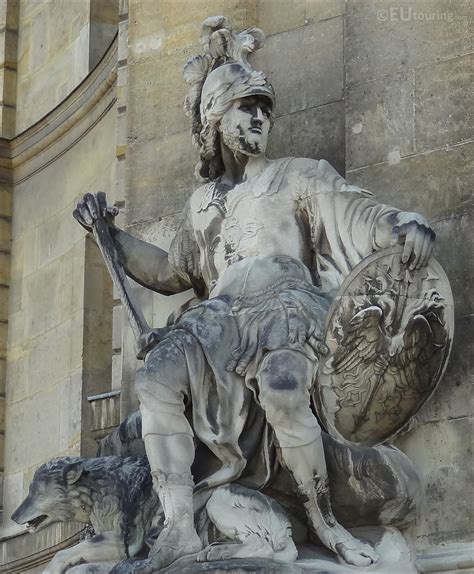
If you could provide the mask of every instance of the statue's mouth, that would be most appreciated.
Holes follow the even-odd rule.
[[[40,525],[41,524],[48,518],[47,515],[42,515],[38,516],[27,522],[26,525],[30,533],[36,531]]]
[[[260,136],[263,132],[261,128],[256,126],[252,127],[251,126],[250,131],[251,133],[260,134]]]

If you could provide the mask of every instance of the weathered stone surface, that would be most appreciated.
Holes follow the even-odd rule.
[[[0,249],[5,252],[9,252],[11,248],[11,223],[9,219],[0,219]],[[4,275],[9,273],[9,267],[2,265],[0,268]],[[2,254],[5,258],[6,253]]]
[[[160,2],[143,2],[139,0],[129,0],[129,62],[136,62],[151,57],[155,57],[176,50],[180,51],[184,47],[196,44],[200,34],[202,20],[209,15],[218,14],[223,14],[232,20],[236,30],[244,29],[255,24],[255,0],[202,0],[198,3],[194,0],[185,0],[178,3],[173,0],[160,0]]]
[[[457,317],[468,316],[474,312],[474,302],[472,296],[472,284],[474,280],[474,271],[473,266],[465,263],[470,262],[471,255],[474,250],[474,238],[472,232],[474,221],[474,201],[460,202],[459,206],[451,210],[442,213],[433,220],[433,224],[438,236],[435,246],[435,253],[438,259],[442,261],[450,280],[453,292]]]
[[[283,0],[257,0],[257,25],[262,28],[268,36],[295,28],[299,28],[312,23],[342,15],[345,11],[345,5],[344,0],[294,0],[290,2]]]
[[[2,527],[5,528],[13,527],[13,529],[17,531],[21,529],[11,521],[10,517],[12,513],[21,501],[23,497],[23,473],[19,472],[16,472],[4,477],[3,484],[4,494],[8,493],[8,496],[4,496],[3,501],[3,506]]]
[[[81,229],[77,229],[78,226],[71,226],[71,215],[69,209],[65,209],[38,226],[38,266],[43,267],[59,257],[65,255],[65,264],[72,259],[70,254],[71,244],[83,240],[83,233]]]
[[[397,74],[390,75],[369,83],[359,84],[349,88],[346,93],[345,100],[347,113],[346,118],[346,143],[347,169],[351,169],[387,161],[395,161],[401,157],[414,153],[414,83],[413,72],[402,72]]]
[[[75,226],[71,213],[77,198],[86,190],[109,189],[113,186],[115,151],[110,142],[115,138],[115,110],[112,110],[72,148],[29,178],[16,185],[12,248],[7,382],[8,440],[4,464],[6,477],[30,472],[33,466],[62,452],[77,452],[81,447],[81,431],[85,429],[87,421],[82,412],[82,399],[85,388],[81,370],[85,361],[94,363],[84,352],[85,338],[94,347],[94,332],[85,330],[89,325],[83,318],[92,301],[85,280],[85,259],[84,232]],[[104,303],[104,284],[96,283],[97,296],[107,313]],[[10,500],[11,480],[5,483],[5,499]],[[2,192],[2,207],[8,205],[8,196]],[[110,384],[110,379],[99,379],[99,384]],[[50,5],[42,3],[40,9],[49,9]],[[26,545],[21,547],[25,557]]]
[[[415,70],[415,134],[417,151],[422,151],[456,143],[473,138],[474,128],[474,115],[472,111],[472,102],[465,96],[472,91],[474,86],[472,72],[474,65],[474,56],[471,54]]]
[[[470,30],[470,22],[472,18],[472,3],[468,0],[459,0],[454,3],[446,0],[419,0],[415,3],[407,3],[400,0],[377,2],[370,0],[348,0],[347,7],[345,38],[346,81],[348,85],[360,83],[395,72],[420,66],[468,53],[472,51],[472,38]]]
[[[59,383],[60,389],[60,408],[59,431],[59,452],[62,453],[66,452],[71,455],[79,454],[80,450],[81,427],[82,419],[81,415],[82,397],[82,371],[80,370],[73,373],[64,380]]]
[[[127,320],[123,316],[122,305],[118,305],[113,308],[113,325],[112,348],[113,351],[117,351],[121,349],[122,345],[122,331],[123,319]]]
[[[434,395],[419,413],[413,425],[415,432],[419,425],[430,422],[455,420],[459,418],[471,416],[474,385],[474,363],[473,359],[474,353],[474,344],[471,337],[474,327],[474,320],[472,316],[466,316],[456,317],[455,322],[456,327],[451,356],[447,369]]]
[[[415,529],[418,549],[439,544],[446,540],[465,541],[470,540],[470,530],[473,518],[470,488],[459,489],[452,486],[462,484],[469,485],[473,482],[472,445],[466,438],[472,436],[472,421],[467,416],[439,422],[426,423],[398,441],[398,445],[413,460],[420,477],[425,496],[420,507]]]
[[[22,4],[18,49],[17,134],[27,128],[52,109],[82,81],[89,71],[89,38],[90,8],[88,2],[78,2],[70,3],[63,0],[60,4],[30,2]],[[55,90],[48,87],[51,76],[55,76]]]
[[[0,320],[4,320],[4,321],[8,320],[9,295],[9,290],[8,286],[4,285],[0,285]]]
[[[421,212],[430,218],[435,217],[457,206],[469,198],[474,182],[474,175],[470,165],[474,144],[471,143],[451,148],[413,156],[403,159],[397,163],[386,163],[370,166],[347,172],[347,179],[365,188],[373,191],[381,201],[394,204],[399,208]]]
[[[5,465],[9,472],[7,476],[11,474],[54,457],[58,453],[60,409],[60,386],[56,385],[37,394],[9,406],[9,414],[7,421],[6,433],[9,438],[9,447],[5,453]]]
[[[26,397],[26,377],[27,353],[19,354],[18,357],[12,357],[12,354],[9,350],[7,374],[7,383],[6,388],[8,400],[8,408],[11,409],[11,404]]]
[[[197,47],[180,50],[169,55],[151,58],[129,65],[128,70],[129,85],[128,90],[128,104],[132,110],[141,110],[132,124],[128,126],[128,139],[131,144],[135,144],[153,139],[160,139],[190,129],[190,122],[183,112],[183,104],[187,89],[182,72],[188,58],[197,51]]]
[[[2,215],[10,217],[12,213],[12,191],[8,186],[0,184],[0,215]]]
[[[62,322],[67,316],[65,312],[67,309],[68,300],[70,297],[70,291],[64,289],[62,278],[62,261],[56,260],[36,273],[30,275],[26,278],[24,283],[25,307],[28,311],[27,322],[27,331],[25,334],[29,337],[34,337],[48,330]]]
[[[191,145],[189,131],[174,134],[163,140],[154,140],[140,144],[129,146],[127,157],[127,168],[126,172],[127,186],[127,225],[154,219],[158,219],[163,216],[180,212],[190,194],[196,185],[194,177],[194,168],[197,161],[197,150]]]
[[[271,158],[290,156],[299,157],[308,157],[316,159],[327,159],[340,173],[344,173],[345,167],[345,147],[344,143],[345,131],[345,120],[344,103],[341,101],[283,116],[276,119],[274,127],[270,137],[268,151]]]
[[[346,9],[345,0],[306,0],[306,17],[307,23],[311,23],[313,21],[328,19],[344,14]]]
[[[313,23],[300,29],[291,30],[268,38],[265,49],[258,52],[253,59],[254,66],[267,74],[277,93],[276,115],[282,115],[341,100],[343,91],[343,50],[342,35],[343,17]],[[298,65],[294,65],[295,54],[299,54]]]
[[[0,394],[5,396],[6,394],[6,361],[3,357],[3,359],[0,359]]]
[[[291,29],[304,26],[306,18],[306,0],[293,0],[292,2],[268,0],[257,0],[257,16],[258,26],[263,29],[268,37],[276,33],[287,31]]]
[[[43,334],[30,342],[30,348],[27,372],[28,392],[32,395],[66,378],[69,373],[70,367],[71,325],[70,321],[66,321],[54,329]],[[48,356],[48,361],[43,359]],[[61,406],[65,407],[66,403]]]

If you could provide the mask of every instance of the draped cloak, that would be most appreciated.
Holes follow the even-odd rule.
[[[314,360],[316,377],[317,351],[307,341],[290,341],[291,321],[305,325],[318,338],[323,339],[324,323],[330,303],[344,279],[361,260],[378,249],[388,246],[396,209],[377,203],[371,193],[349,184],[324,160],[285,158],[271,162],[257,181],[249,181],[234,197],[234,209],[244,201],[250,202],[245,211],[248,217],[268,212],[270,220],[246,223],[240,230],[231,229],[232,249],[228,249],[222,226],[213,236],[209,232],[216,217],[230,217],[232,208],[212,183],[196,191],[185,209],[183,220],[170,248],[169,260],[176,272],[191,285],[202,279],[209,289],[208,299],[188,309],[177,319],[168,335],[185,356],[189,372],[191,404],[188,409],[188,416],[198,444],[193,470],[197,483],[196,491],[205,493],[217,486],[235,480],[256,489],[264,488],[274,476],[277,467],[273,433],[259,404],[256,381],[259,365],[266,352],[282,348],[294,348]],[[282,247],[282,253],[259,250],[266,240],[263,234],[269,225],[278,225],[281,220],[296,221],[300,234],[299,244],[300,258]],[[231,367],[235,349],[248,350],[250,357],[244,373],[238,374]],[[212,259],[220,256],[226,258],[228,267],[218,274]],[[184,341],[189,335],[199,343],[191,349]],[[189,259],[200,262],[190,273]],[[315,430],[308,428],[308,437]],[[291,427],[287,432],[291,442]]]

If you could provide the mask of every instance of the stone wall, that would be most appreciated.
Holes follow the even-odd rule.
[[[103,36],[101,60],[74,90],[44,117],[13,138],[0,138],[0,283],[1,293],[0,338],[0,449],[5,444],[0,460],[5,475],[2,488],[4,504],[0,526],[0,571],[27,572],[35,564],[45,563],[60,548],[77,540],[78,524],[56,525],[35,535],[24,536],[25,531],[11,522],[9,517],[26,493],[34,471],[43,462],[63,454],[94,456],[97,447],[91,430],[93,413],[87,398],[111,389],[112,312],[113,300],[111,281],[95,244],[72,218],[72,211],[84,192],[106,190],[113,203],[115,194],[116,82],[117,44],[113,42],[107,47]],[[44,76],[35,89],[53,106],[48,84],[54,93],[56,84],[46,82],[47,66],[45,62]],[[20,31],[28,24],[20,19]],[[70,17],[74,16],[77,6],[72,6]],[[39,3],[45,11],[48,3]],[[70,3],[62,5],[66,12]],[[26,106],[19,97],[20,107]]]
[[[19,0],[19,24],[18,45],[16,134],[20,133],[36,122],[66,98],[98,63],[117,32],[118,16],[118,0]]]
[[[85,240],[85,234],[72,218],[72,211],[83,192],[113,188],[114,149],[107,145],[115,130],[115,115],[113,109],[96,127],[70,151],[38,173],[15,187],[13,213],[11,281],[9,314],[5,472],[5,529],[10,524],[8,518],[28,488],[32,473],[39,464],[61,454],[79,455],[84,450],[82,404],[83,396],[110,389],[110,377],[107,373],[111,346],[111,318],[107,318],[111,304],[111,286],[96,247]],[[109,330],[109,339],[104,348],[102,339]],[[103,321],[103,333],[98,332],[98,323]]]
[[[350,0],[347,4],[345,43],[346,80],[345,93],[346,121],[346,162],[348,179],[377,193],[380,199],[403,209],[417,211],[427,215],[438,234],[436,255],[448,274],[453,288],[456,322],[454,345],[449,367],[433,399],[420,413],[417,427],[400,440],[399,444],[415,463],[422,480],[424,495],[417,522],[411,533],[419,549],[446,543],[472,540],[473,517],[472,492],[472,438],[473,328],[473,303],[470,291],[473,282],[472,239],[474,166],[472,161],[474,150],[472,117],[467,95],[472,89],[473,52],[469,32],[474,13],[472,2],[439,0],[408,2],[377,2]]]

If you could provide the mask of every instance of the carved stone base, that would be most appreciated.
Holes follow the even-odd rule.
[[[357,573],[362,574],[368,573],[381,574],[417,574],[417,570],[414,565],[414,561],[409,548],[403,537],[396,528],[369,527],[351,529],[352,534],[359,538],[372,544],[380,558],[378,563],[370,567],[359,568],[353,567],[340,563],[335,555],[324,548],[308,545],[298,548],[299,554],[297,562],[289,564],[261,558],[235,559],[224,561],[197,563],[194,557],[187,557],[179,560],[167,568],[159,571],[162,574],[197,574],[201,573],[224,574],[351,574]],[[130,574],[141,571],[140,564],[128,564],[114,570],[114,574]]]

